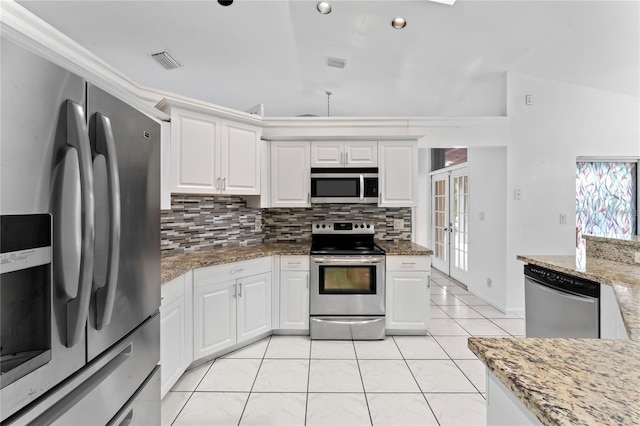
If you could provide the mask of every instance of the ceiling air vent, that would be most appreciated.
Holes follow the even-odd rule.
[[[175,69],[183,66],[176,60],[166,51],[161,51],[163,52],[154,53],[150,55],[163,67],[168,70]]]
[[[340,68],[344,68],[346,63],[345,59],[329,57],[327,59],[327,65],[331,67]]]

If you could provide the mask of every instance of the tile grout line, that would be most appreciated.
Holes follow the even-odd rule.
[[[363,394],[365,398],[365,402],[367,407],[367,411],[369,416],[370,425],[373,425],[372,415],[370,409],[363,377],[359,362],[360,361],[358,357],[356,346],[354,340],[351,340],[353,347],[360,377],[363,391]]]
[[[442,425],[441,424],[429,402],[426,397],[426,396],[421,387],[409,365],[405,357],[394,336],[391,336],[392,339],[397,348],[401,355],[403,360],[416,384],[421,394],[438,425],[438,426]]]
[[[238,426],[239,426],[241,422],[247,407],[249,400],[250,399],[261,368],[265,358],[267,352],[271,342],[271,337],[273,336],[269,336],[268,339],[269,339],[259,365],[251,387],[249,391],[242,411],[240,416],[238,420]]]
[[[211,363],[202,377],[194,387],[194,390],[190,392],[189,398],[187,399],[180,409],[175,417],[171,422],[170,425],[173,425],[179,417],[182,412],[195,393],[198,387],[201,383],[204,378],[211,368],[211,367],[215,362],[217,358],[211,361]],[[197,368],[199,367],[194,367]]]
[[[313,343],[313,341],[309,334],[309,359],[308,370],[307,385],[307,389],[305,397],[305,405],[304,422],[304,426],[306,426],[307,422],[308,408],[309,396],[310,378],[311,362],[311,358]]]

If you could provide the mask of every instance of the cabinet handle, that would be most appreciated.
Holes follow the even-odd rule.
[[[345,153],[341,152],[341,156],[340,163],[341,166],[344,165],[344,154]]]
[[[243,268],[239,268],[241,269],[235,269],[230,271],[230,274],[235,274],[243,271]]]
[[[349,160],[348,159],[348,153],[349,152],[345,153],[345,165],[348,165]]]
[[[300,262],[288,262],[288,265],[299,265],[302,263]]]
[[[380,191],[379,196],[379,204],[381,204],[382,193]]]
[[[239,283],[238,286],[239,286],[238,297],[242,297],[242,283]]]
[[[310,204],[310,194],[308,191],[308,194],[307,201],[308,199],[307,203]]]
[[[235,299],[237,296],[237,286],[235,283],[233,286],[233,293],[232,297]]]
[[[430,289],[430,277],[427,277],[427,288]]]
[[[309,275],[306,275],[306,287],[308,290],[309,286]]]
[[[221,181],[223,181],[222,190],[225,191],[226,189],[226,178],[222,178],[224,179]]]
[[[415,265],[415,262],[402,262],[402,265]]]
[[[215,186],[214,186],[216,190],[219,190],[220,184],[220,180],[219,176],[216,180]]]

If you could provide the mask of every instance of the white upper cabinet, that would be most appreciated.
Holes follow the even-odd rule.
[[[310,207],[310,142],[306,141],[296,142],[271,142],[271,189],[271,207]]]
[[[378,146],[379,170],[379,206],[384,207],[415,207],[417,198],[418,166],[418,155],[417,141],[379,141]]]
[[[377,141],[315,141],[311,143],[311,167],[378,167]]]
[[[162,110],[171,114],[171,193],[227,194],[242,195],[260,195],[260,146],[261,128],[257,120],[254,126],[250,118],[237,121],[216,116],[206,110],[200,111],[173,105],[172,101],[165,100],[158,105]]]

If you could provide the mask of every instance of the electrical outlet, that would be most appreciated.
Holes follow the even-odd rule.
[[[567,223],[567,215],[562,213],[560,213],[559,218],[559,223],[562,225]]]
[[[404,219],[394,219],[393,223],[394,229],[395,230],[403,230],[404,228]]]
[[[254,224],[255,228],[255,230],[260,230],[261,228],[261,221],[260,219],[256,219]]]
[[[527,94],[526,96],[525,94],[525,104],[528,105],[532,105],[533,103],[533,96],[531,94]]]
[[[514,192],[514,199],[517,200],[521,200],[522,198],[522,191],[519,189],[515,189]]]
[[[634,257],[634,262],[636,263],[640,263],[640,252],[635,252]]]
[[[492,280],[491,278],[487,278],[486,282],[487,286],[487,287],[491,288],[492,286]]]

